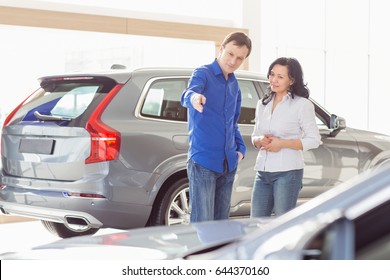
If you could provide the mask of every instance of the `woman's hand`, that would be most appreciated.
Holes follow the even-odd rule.
[[[269,152],[279,152],[283,147],[283,140],[278,138],[279,137],[269,136],[271,137],[267,137],[268,141],[268,143],[262,146],[262,150],[263,149]]]
[[[271,134],[267,134],[262,136],[258,138],[257,137],[254,141],[254,144],[255,148],[260,149],[267,145],[271,142],[271,138],[272,136]]]

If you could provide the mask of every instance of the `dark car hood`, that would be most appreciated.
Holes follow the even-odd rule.
[[[31,250],[19,252],[12,252],[1,254],[0,259],[110,259],[170,259],[183,258],[184,256],[198,252],[204,252],[213,248],[222,246],[238,239],[247,234],[256,230],[261,230],[273,218],[253,219],[234,219],[223,221],[198,223],[197,224],[170,226],[163,226],[143,228],[102,235],[76,237],[65,239],[48,244],[32,248]]]

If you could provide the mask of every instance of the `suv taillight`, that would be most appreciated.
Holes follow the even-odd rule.
[[[8,114],[3,123],[3,127],[7,126],[10,121],[11,121],[14,116],[19,110],[26,102],[34,97],[34,94],[38,91],[36,91],[32,93],[24,100],[15,108]]]
[[[4,121],[1,129],[9,124],[12,119],[14,116],[19,110],[26,102],[28,100],[32,97],[33,97],[36,91],[31,94],[22,102],[8,114]],[[1,154],[1,139],[0,137],[0,156]]]
[[[89,119],[86,125],[86,130],[90,133],[91,137],[91,152],[89,157],[85,161],[86,164],[113,160],[118,158],[120,149],[121,140],[121,136],[119,132],[102,122],[101,117],[102,113],[113,98],[117,93],[123,86],[122,84],[118,84],[112,89],[97,107]]]

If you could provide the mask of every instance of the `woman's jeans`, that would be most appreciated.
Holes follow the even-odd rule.
[[[205,168],[195,163],[190,159],[187,164],[187,170],[189,181],[189,186],[191,210],[190,221],[191,223],[196,222],[212,220],[220,220],[229,218],[232,189],[236,171],[236,169],[231,172],[226,171],[222,173],[215,172]]]
[[[253,217],[271,216],[273,210],[276,216],[278,216],[294,208],[297,202],[299,192],[302,187],[303,173],[303,169],[294,170],[281,172],[269,172],[257,171],[252,192],[251,215]]]

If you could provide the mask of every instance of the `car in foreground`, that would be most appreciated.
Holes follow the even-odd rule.
[[[101,73],[78,73],[48,76],[39,79],[40,87],[9,114],[4,122],[1,135],[0,212],[5,215],[18,215],[39,219],[49,231],[63,238],[96,233],[99,228],[127,229],[147,226],[184,224],[189,222],[190,207],[186,167],[188,146],[187,111],[180,103],[181,94],[186,87],[193,69],[160,68],[144,68],[131,71],[114,69]],[[346,127],[345,119],[329,112],[312,99],[323,144],[319,148],[305,152],[304,185],[298,199],[299,205],[309,200],[371,167],[380,165],[390,160],[390,138],[385,135]],[[247,155],[238,167],[231,203],[231,217],[249,216],[252,187],[255,174],[254,167],[257,151],[251,143],[256,104],[266,91],[269,83],[264,75],[239,70],[236,74],[243,94],[239,127],[247,147]]]
[[[390,211],[390,163],[385,166],[370,169],[301,205],[279,217],[250,219],[234,219],[197,223],[186,225],[149,227],[96,236],[87,236],[68,238],[20,252],[12,252],[1,254],[0,259],[87,259],[114,259],[161,260],[165,259],[188,260],[386,260],[390,259],[390,225],[389,221]]]

